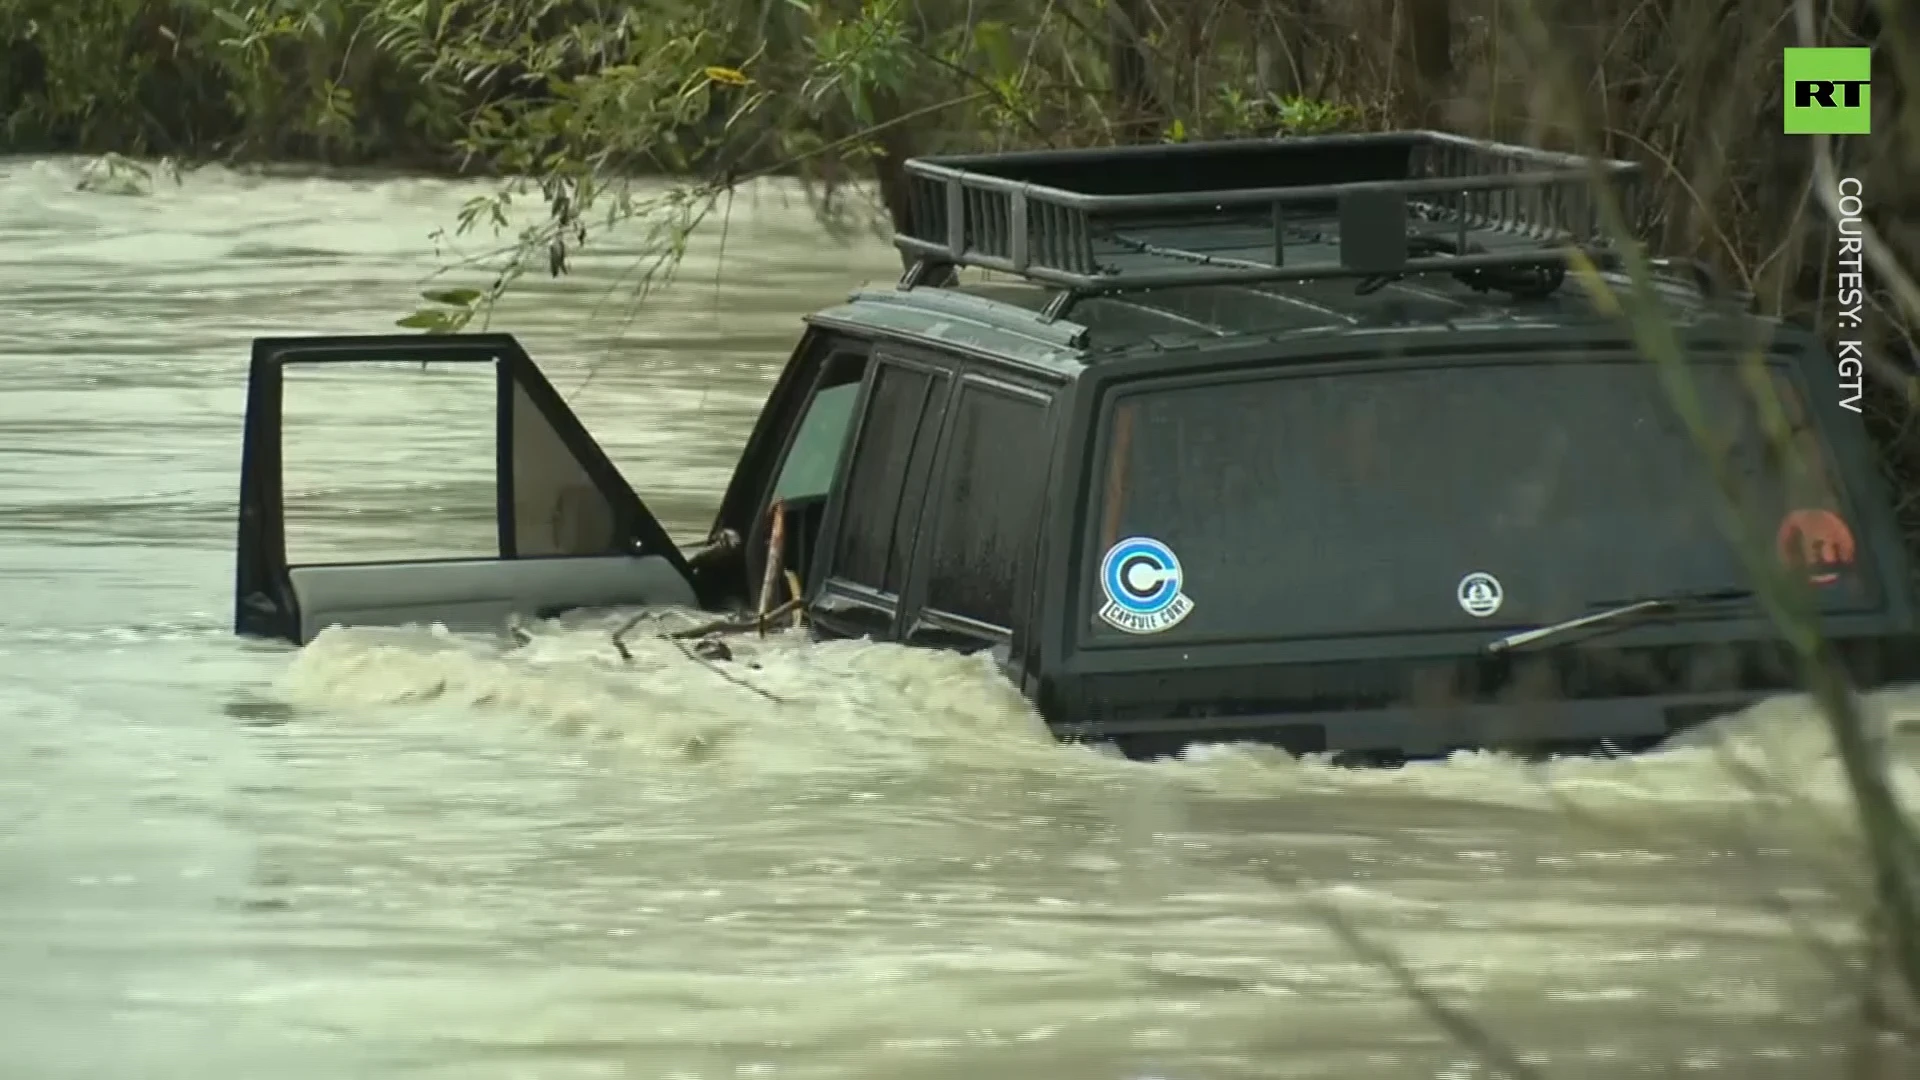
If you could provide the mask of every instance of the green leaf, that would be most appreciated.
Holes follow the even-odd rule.
[[[974,27],[973,44],[986,61],[986,67],[989,72],[1005,76],[1016,72],[1020,66],[1011,33],[1005,24],[995,21],[981,21]]]
[[[431,302],[456,307],[471,307],[481,299],[482,293],[478,290],[467,288],[456,288],[454,289],[430,289],[422,292],[422,297]]]
[[[430,333],[437,332],[445,332],[449,324],[449,319],[445,312],[432,309],[422,309],[396,321],[396,325],[403,328],[424,330]]]

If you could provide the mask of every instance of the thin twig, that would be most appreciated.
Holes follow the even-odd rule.
[[[732,674],[712,661],[698,655],[685,640],[673,637],[667,638],[690,660],[708,669],[724,680],[775,703],[785,703],[783,699]]]
[[[751,616],[726,618],[666,635],[672,639],[687,639],[707,636],[711,634],[744,632],[757,630],[761,623],[761,617],[756,613]],[[769,610],[764,617],[769,621],[785,617],[799,608],[799,601],[788,601]]]
[[[789,568],[783,572],[789,593],[789,604],[793,605],[791,624],[792,628],[799,629],[804,627],[805,614],[803,605],[804,591],[801,580],[796,572]]]
[[[780,580],[784,562],[786,514],[783,501],[775,500],[769,509],[769,530],[767,543],[766,562],[757,609],[757,631],[763,638],[766,634],[776,585]]]
[[[715,634],[752,631],[761,626],[764,618],[768,623],[801,610],[801,599],[795,598],[770,609],[762,616],[757,613],[747,617],[728,617],[661,635],[664,639],[676,642],[700,638]],[[612,643],[623,660],[629,662],[633,659],[624,639],[641,623],[656,617],[654,613],[643,612],[630,618],[612,633]]]
[[[625,643],[625,637],[643,622],[656,618],[656,613],[644,611],[634,615],[624,622],[611,635],[612,643],[623,661],[631,662],[633,658]]]

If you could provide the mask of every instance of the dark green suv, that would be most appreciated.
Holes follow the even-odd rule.
[[[1632,166],[1420,132],[914,160],[912,227],[895,242],[916,261],[902,281],[813,315],[744,450],[705,547],[681,553],[510,336],[485,335],[278,339],[255,342],[242,484],[236,628],[301,643],[329,624],[432,622],[477,629],[581,607],[672,604],[750,610],[796,579],[813,632],[993,653],[1061,736],[1158,756],[1194,742],[1265,741],[1298,750],[1421,756],[1460,747],[1637,747],[1795,684],[1787,652],[1747,591],[1739,562],[1716,520],[1713,475],[1623,321],[1565,282],[1570,251],[1604,269],[1617,264],[1591,205],[1596,185],[1628,186]],[[1863,685],[1912,675],[1915,620],[1910,568],[1860,424],[1811,335],[1757,316],[1691,270],[1659,283],[1740,503],[1814,592],[1827,633]],[[497,372],[497,558],[290,567],[284,549],[280,457],[281,374],[286,365],[397,360],[492,364]],[[1777,405],[1788,431],[1786,454],[1760,419]],[[999,272],[990,284],[957,284],[963,266]]]

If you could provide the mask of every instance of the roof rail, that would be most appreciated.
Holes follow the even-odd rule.
[[[1429,130],[922,158],[908,160],[909,227],[894,238],[897,248],[927,264],[968,266],[1008,273],[1079,295],[1182,286],[1346,277],[1378,280],[1426,272],[1452,272],[1484,284],[1504,268],[1564,270],[1563,251],[1576,246],[1598,261],[1609,257],[1593,187],[1596,178],[1624,197],[1640,171],[1634,163],[1499,144]]]

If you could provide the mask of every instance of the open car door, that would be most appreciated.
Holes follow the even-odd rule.
[[[688,564],[662,528],[514,338],[501,333],[260,339],[253,342],[239,507],[235,632],[304,644],[329,625],[441,624],[461,630],[503,629],[511,616],[545,617],[574,608],[698,604]],[[285,424],[289,391],[304,395],[318,379],[349,374],[351,365],[386,374],[396,388],[419,387],[431,368],[472,377],[491,398],[492,492],[476,499],[467,550],[453,557],[290,563],[288,555]],[[395,420],[401,429],[441,421],[407,413],[405,406]],[[403,500],[384,517],[405,520],[417,507]],[[418,508],[445,500],[445,493],[420,492]],[[487,424],[483,397],[471,427]],[[398,460],[375,471],[402,468]]]

